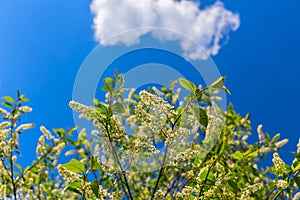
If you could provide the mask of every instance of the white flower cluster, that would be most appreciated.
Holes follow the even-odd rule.
[[[68,170],[64,167],[61,165],[58,166],[58,171],[65,181],[69,183],[79,182],[80,184],[80,190],[84,191],[87,196],[93,196],[94,194],[93,190],[92,189],[91,182],[88,182],[83,179],[82,175],[72,172]],[[100,185],[99,184],[99,188],[98,192],[100,196],[97,200],[104,199],[103,200],[108,198],[109,199],[113,199],[116,194],[114,195],[110,193],[109,192],[109,191],[102,187],[104,186]]]
[[[209,141],[217,139],[220,134],[221,134],[222,130],[223,121],[220,118],[213,115],[210,115],[209,118],[209,120],[206,132],[205,139],[208,139]]]
[[[58,165],[58,167],[57,168],[59,173],[63,178],[66,182],[71,183],[76,182],[80,182],[82,180],[82,176],[74,172],[72,172],[68,170],[64,167],[62,165]]]
[[[11,128],[7,128],[7,129],[2,130],[4,129],[0,129],[0,141],[1,141],[5,142],[7,138],[9,133],[11,132]],[[4,127],[6,127],[5,125]]]
[[[142,121],[142,125],[149,128],[151,131],[156,133],[161,131],[166,125],[166,120],[170,118],[171,120],[175,113],[173,109],[174,107],[158,96],[155,95],[145,91],[146,90],[142,90],[140,93],[140,97],[141,99],[138,103],[135,110],[137,118],[141,120]],[[149,109],[149,111],[146,111],[145,108]]]
[[[184,152],[180,153],[175,156],[171,158],[170,159],[169,163],[166,165],[175,166],[179,166],[179,165],[187,160],[192,159],[199,155],[199,151],[190,149],[189,149]]]
[[[31,123],[27,123],[29,124],[22,124],[16,128],[16,132],[19,132],[33,128],[34,128],[35,125]]]
[[[209,151],[216,143],[220,136],[222,132],[223,126],[223,121],[220,117],[212,115],[209,115],[209,120],[207,128],[205,134],[205,139],[204,137],[202,148],[203,146],[203,151]]]
[[[214,186],[213,187],[208,190],[209,191],[204,192],[203,200],[204,199],[206,200],[211,199],[215,199],[217,196],[217,199],[236,199],[236,194],[234,193],[227,187],[217,186],[219,187]]]
[[[276,142],[275,145],[276,148],[279,148],[283,146],[289,142],[289,140],[287,139],[283,139],[283,140]]]
[[[109,190],[107,190],[100,185],[99,184],[99,189],[98,193],[100,194],[99,200],[102,199],[104,200],[108,198],[109,199],[114,199],[114,195],[111,194],[107,191]]]
[[[292,200],[299,200],[300,198],[300,192],[298,192],[293,196]]]
[[[5,199],[6,195],[7,185],[5,184],[1,184],[0,189],[0,197],[1,199]]]
[[[0,125],[0,130],[5,128],[11,125],[11,123],[7,121],[3,121],[5,122],[1,122]]]
[[[41,156],[44,152],[45,154],[46,149],[45,148],[45,136],[43,135],[41,135],[38,140],[38,144],[36,148],[36,154],[39,156],[37,157]]]
[[[259,141],[262,142],[265,140],[265,136],[262,129],[263,126],[260,124],[259,126],[258,124],[257,130]]]
[[[96,112],[94,108],[89,106],[84,105],[73,100],[69,102],[69,106],[74,110],[77,112],[83,113],[80,116],[80,118],[92,119],[96,117],[95,116]],[[95,123],[94,120],[93,123]]]
[[[28,112],[26,113],[31,112],[32,112],[32,108],[28,106],[22,106],[18,109],[23,112]]]
[[[122,124],[122,120],[120,116],[116,115],[113,115],[110,119],[110,127],[113,128],[113,132],[110,132],[111,136],[112,137],[114,141],[124,143],[128,143],[128,141],[129,139],[125,129]]]
[[[173,114],[171,111],[174,107],[168,103],[163,99],[160,97],[150,93],[144,90],[142,90],[139,95],[141,99],[140,103],[144,104],[145,105],[149,108],[162,113],[167,114]]]
[[[250,195],[263,188],[263,183],[256,183],[256,184],[245,187],[242,191],[242,193],[240,197],[240,200],[248,200],[248,199],[250,200]]]
[[[273,155],[273,157],[272,161],[274,164],[276,171],[281,172],[281,173],[284,172],[285,168],[285,164],[283,160],[282,160],[277,152],[276,151]]]
[[[182,199],[187,200],[191,199],[193,195],[192,194],[192,193],[196,193],[196,192],[200,193],[199,192],[195,190],[197,189],[189,186],[187,186],[183,188],[181,192],[178,193],[176,197],[178,198],[176,199]]]
[[[47,130],[43,125],[42,127],[41,125],[40,130],[43,134],[46,139],[54,139],[54,136],[49,132],[51,131]]]
[[[3,154],[5,157],[9,157],[10,155],[18,145],[19,141],[18,140],[19,136],[17,132],[12,131],[12,129],[10,128],[6,129],[0,129],[0,149]]]
[[[164,192],[160,189],[156,191],[155,195],[154,200],[161,200],[165,198],[165,192]]]
[[[277,187],[282,189],[286,189],[288,186],[288,182],[284,180],[278,180],[276,184]]]
[[[4,109],[0,107],[0,114],[2,114],[4,116],[8,116],[9,114],[9,112]]]
[[[74,110],[77,112],[81,112],[84,113],[90,111],[90,108],[89,107],[79,103],[73,100],[69,102],[69,106]]]
[[[155,146],[149,141],[147,137],[143,137],[143,138],[136,137],[131,141],[126,144],[125,148],[126,148],[132,153],[142,153],[146,152],[156,154],[156,156],[159,152]]]
[[[173,130],[170,128],[169,127],[165,133],[166,139],[165,143],[168,145],[172,143],[174,148],[181,146],[178,144],[182,144],[183,146],[185,139],[186,141],[187,137],[191,135],[191,131],[188,129],[184,127],[178,127],[180,128],[176,128]]]

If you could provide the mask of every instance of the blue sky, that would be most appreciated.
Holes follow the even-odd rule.
[[[72,99],[72,90],[77,71],[85,58],[98,43],[94,38],[93,19],[90,9],[90,1],[77,1],[69,0],[59,1],[49,0],[45,1],[31,0],[23,1],[12,0],[0,2],[0,96],[9,95],[15,96],[16,89],[20,89],[31,101],[34,112],[30,114],[23,120],[36,123],[37,127],[44,125],[49,128],[73,126],[72,112],[67,103]],[[290,140],[289,144],[283,148],[282,154],[287,162],[292,162],[288,152],[296,151],[296,144],[300,135],[299,116],[300,86],[299,82],[300,66],[300,58],[298,48],[300,44],[300,28],[299,15],[300,2],[296,0],[288,0],[284,1],[274,0],[272,2],[255,0],[249,1],[243,1],[223,0],[224,4],[227,9],[239,14],[240,20],[240,27],[235,31],[230,33],[225,43],[216,55],[212,57],[222,75],[227,75],[227,85],[232,94],[227,99],[234,104],[236,110],[242,114],[251,113],[252,124],[254,128],[254,138],[257,125],[263,123],[265,131],[273,135],[279,132]],[[40,134],[38,128],[21,135],[21,149],[26,151],[23,154],[23,162],[28,163],[35,153],[35,145]],[[201,8],[215,3],[211,0],[203,0]]]

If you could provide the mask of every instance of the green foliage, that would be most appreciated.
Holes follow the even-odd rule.
[[[170,87],[154,88],[137,93],[134,89],[124,88],[124,77],[116,72],[115,77],[103,79],[105,84],[102,88],[106,93],[104,102],[94,99],[94,106],[86,106],[74,101],[70,101],[70,107],[76,111],[81,113],[81,117],[91,121],[96,129],[92,131],[93,137],[88,137],[85,129],[81,130],[76,138],[73,137],[74,128],[68,130],[60,129],[53,129],[53,134],[41,125],[40,129],[42,134],[37,143],[36,158],[30,166],[24,167],[17,163],[17,159],[20,154],[18,136],[26,130],[33,128],[34,124],[20,124],[21,116],[33,110],[29,107],[23,104],[29,100],[19,93],[17,99],[7,96],[3,97],[3,108],[0,107],[0,113],[3,117],[0,127],[0,199],[134,199],[176,199],[180,200],[207,199],[299,199],[300,193],[296,193],[300,183],[300,140],[296,151],[292,154],[296,157],[291,164],[287,164],[280,158],[279,151],[281,147],[287,143],[287,139],[280,140],[280,133],[272,137],[267,133],[263,132],[261,124],[257,129],[258,141],[252,144],[247,142],[253,132],[250,122],[250,115],[242,116],[236,113],[231,103],[226,110],[221,110],[215,101],[219,99],[217,95],[219,90],[230,91],[224,86],[225,77],[221,77],[210,85],[204,88],[188,80],[181,78],[170,83]],[[64,156],[71,156],[70,161],[64,164],[57,165],[57,159],[61,152],[67,145],[69,149]],[[258,167],[269,153],[273,154],[273,166]],[[179,100],[181,87],[189,91],[189,95]]]
[[[16,100],[9,96],[2,97],[4,101],[2,104],[4,108],[0,107],[0,115],[2,115],[2,121],[0,121],[0,179],[1,183],[0,190],[0,199],[73,199],[78,197],[70,192],[61,193],[61,189],[66,185],[62,180],[55,176],[54,172],[57,166],[57,159],[60,153],[64,148],[67,142],[67,137],[72,135],[73,129],[66,131],[63,129],[56,129],[53,134],[43,126],[40,127],[42,134],[37,142],[36,153],[36,158],[30,166],[22,166],[16,162],[21,153],[19,147],[19,135],[28,130],[34,128],[34,124],[29,123],[25,124],[20,123],[22,115],[24,115],[32,111],[32,109],[24,104],[29,101],[27,98],[18,91]]]

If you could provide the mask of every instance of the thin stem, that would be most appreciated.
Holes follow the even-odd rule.
[[[110,145],[112,149],[114,158],[116,159],[117,163],[120,168],[122,175],[124,179],[126,188],[128,193],[131,200],[133,200],[133,199],[130,188],[128,182],[125,171],[124,170],[122,166],[118,157],[117,153],[114,148],[110,134],[109,128],[107,124],[105,124],[105,128],[109,139]]]
[[[279,195],[280,195],[283,190],[280,190],[272,199],[272,200],[276,200]]]
[[[167,154],[168,152],[168,146],[166,146],[165,152],[162,165],[161,166],[158,178],[154,189],[152,195],[151,199],[154,199],[156,191],[157,191],[158,185],[161,178],[163,174],[164,168],[165,163]],[[180,114],[175,120],[172,124],[172,129],[173,131],[175,127],[180,118],[181,118],[182,114],[188,107],[193,101],[196,96],[201,93],[205,90],[209,88],[206,88],[208,87],[204,88],[193,94],[192,98],[183,109],[183,110]]]
[[[199,200],[200,200],[201,195],[202,196],[205,184],[207,182],[208,178],[208,176],[212,168],[213,167],[216,160],[214,160],[214,161],[209,168],[208,172],[207,173],[204,181],[199,193]]]
[[[13,158],[13,153],[14,149],[12,141],[13,135],[13,118],[11,121],[11,127],[10,127],[11,129],[10,136],[11,134],[10,139],[10,147],[11,149],[9,161],[10,163],[10,176],[12,184],[12,188],[14,197],[15,200],[17,200],[17,193],[16,182],[14,180],[14,166],[12,156]]]
[[[4,160],[2,159],[1,159],[3,166],[7,173],[10,178],[11,176],[11,174],[9,173],[11,173],[7,167]]]
[[[178,192],[181,192],[185,186],[191,182],[192,178],[189,178],[184,184],[182,181],[179,185],[178,183],[178,187],[180,187],[180,189],[175,191],[174,195],[173,196],[172,200],[175,200]],[[182,185],[180,184],[182,183]]]
[[[181,169],[179,173],[178,171],[177,174],[174,181],[173,181],[167,190],[166,194],[165,192],[165,197],[171,192],[174,187],[178,182],[180,178],[183,171],[183,169]]]
[[[276,189],[275,187],[268,195],[266,199],[267,200],[269,200],[272,194]]]
[[[179,120],[184,112],[193,101],[197,95],[201,93],[205,90],[209,88],[210,87],[206,87],[202,89],[193,94],[192,98],[185,106],[179,115],[175,120],[173,124],[172,122],[172,130],[176,125],[176,124]]]
[[[17,178],[15,183],[18,183],[22,177],[24,180],[24,175],[38,164],[39,162],[50,154],[54,148],[55,147],[52,147],[43,155],[33,164],[28,168],[25,170],[24,170],[22,174]],[[53,146],[55,146],[64,139],[62,138]]]
[[[163,174],[165,162],[166,162],[166,159],[168,151],[168,144],[165,149],[164,157],[163,160],[160,170],[158,178],[156,182],[156,185],[155,186],[152,194],[151,199],[154,199],[156,191],[157,191],[158,187],[158,185]]]

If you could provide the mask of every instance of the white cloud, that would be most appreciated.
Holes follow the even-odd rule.
[[[239,15],[232,12],[226,9],[222,2],[218,1],[212,5],[203,9],[199,9],[199,2],[184,0],[179,1],[171,0],[93,0],[91,7],[92,12],[94,15],[94,22],[95,36],[96,40],[102,43],[109,38],[115,35],[131,29],[147,27],[160,27],[175,30],[193,39],[201,45],[202,45],[209,55],[216,55],[219,51],[221,47],[220,41],[228,36],[230,31],[235,31],[240,25]],[[177,35],[171,34],[164,32],[154,33],[152,29],[140,29],[134,33],[125,37],[117,37],[104,45],[114,45],[118,43],[122,43],[129,45],[138,43],[141,36],[151,32],[153,36],[164,41],[169,41],[178,40],[182,48],[187,56],[192,59],[201,58],[201,50],[187,40],[183,39]]]

